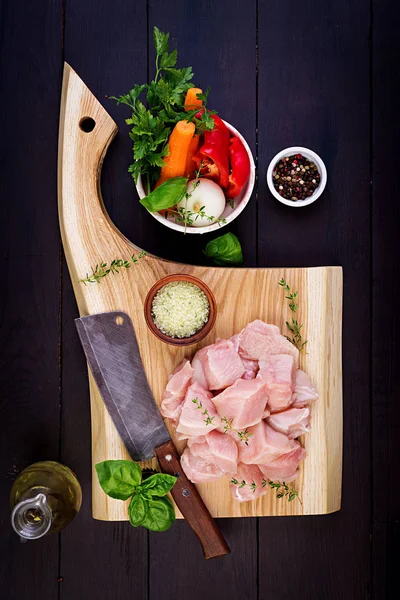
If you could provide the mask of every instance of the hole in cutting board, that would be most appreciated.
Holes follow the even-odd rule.
[[[116,316],[115,322],[118,326],[123,325],[124,321],[123,317],[119,316],[117,318]]]
[[[84,117],[80,120],[79,125],[80,129],[86,133],[89,133],[93,131],[96,125],[96,123],[94,119],[90,117]]]

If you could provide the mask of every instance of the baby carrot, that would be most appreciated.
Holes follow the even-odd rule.
[[[200,135],[194,135],[190,143],[186,162],[185,175],[190,178],[196,168],[196,164],[193,161],[193,157],[196,153],[198,149],[200,141]]]
[[[187,113],[187,111],[202,107],[202,100],[201,100],[197,98],[197,94],[202,94],[202,90],[199,88],[190,88],[187,92],[186,97],[184,103],[185,110]]]
[[[185,175],[186,164],[190,145],[195,131],[195,125],[191,122],[184,120],[182,120],[177,122],[168,140],[169,151],[169,155],[164,157],[165,166],[161,168],[160,178],[155,186],[157,187],[169,179]]]

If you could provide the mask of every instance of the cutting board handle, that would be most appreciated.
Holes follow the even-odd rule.
[[[172,441],[170,441],[155,449],[155,453],[159,463],[161,470],[165,473],[179,477],[171,492],[174,499],[181,512],[190,526],[196,534],[202,545],[205,559],[220,557],[229,554],[230,550],[226,542],[198,492],[194,484],[189,481],[182,469],[178,453]]]

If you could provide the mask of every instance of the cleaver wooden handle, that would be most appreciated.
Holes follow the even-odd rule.
[[[182,514],[197,536],[203,548],[204,556],[207,559],[227,555],[230,551],[229,547],[226,542],[193,483],[189,481],[182,469],[179,455],[172,441],[170,441],[154,449],[162,472],[179,477],[171,491],[173,497]]]

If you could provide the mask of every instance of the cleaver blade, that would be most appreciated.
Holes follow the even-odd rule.
[[[119,311],[84,316],[75,320],[79,336],[90,368],[106,407],[130,456],[135,460],[146,460],[154,457],[154,449],[170,440],[169,434],[154,399],[145,374],[132,321],[128,315]]]

